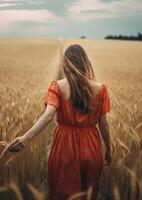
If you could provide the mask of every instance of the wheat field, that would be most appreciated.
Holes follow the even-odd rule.
[[[97,81],[105,83],[108,87],[111,103],[111,110],[108,114],[108,119],[110,126],[110,130],[113,147],[113,160],[111,166],[104,168],[100,182],[100,189],[99,200],[138,200],[142,199],[142,171],[141,167],[142,153],[142,136],[142,94],[141,90],[142,82],[142,59],[141,55],[142,49],[142,42],[125,41],[77,39],[77,40],[70,39],[59,40],[51,39],[49,40],[1,40],[0,43],[0,142],[0,153],[2,153],[8,144],[16,137],[25,133],[37,120],[44,111],[44,96],[46,95],[47,89],[52,79],[60,79],[62,76],[60,66],[60,61],[61,51],[64,52],[65,48],[71,44],[76,43],[81,44],[85,49],[91,61],[95,71]],[[17,199],[41,199],[48,199],[48,190],[46,176],[46,169],[48,153],[48,149],[54,124],[54,122],[46,128],[21,152],[15,155],[5,152],[5,154],[0,160],[0,200],[9,200],[12,194]],[[89,191],[83,195],[88,195],[88,200],[91,192]],[[77,195],[71,199],[80,199]],[[103,140],[102,145],[104,146]]]

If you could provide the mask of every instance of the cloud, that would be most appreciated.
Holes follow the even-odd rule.
[[[77,0],[79,1],[74,1],[68,5],[67,11],[69,19],[80,21],[85,21],[92,20],[100,18],[111,18],[118,17],[120,18],[126,16],[141,15],[142,11],[142,7],[140,6],[140,2],[141,1],[137,0],[135,2],[132,0],[115,0],[117,1],[111,0]]]
[[[100,2],[109,3],[116,1],[125,1],[123,0],[99,0]]]
[[[47,8],[46,1],[42,0],[39,1],[35,0],[0,0],[0,32],[11,31],[11,32],[21,24],[22,29],[20,30],[27,30],[27,32],[31,32],[28,30],[31,30],[28,24],[33,24],[33,28],[37,30],[47,30],[47,26],[48,28],[50,23],[50,27],[49,31],[54,30],[54,28],[51,29],[52,24],[56,27],[58,23],[62,23],[64,19],[60,16],[56,14],[57,13],[52,11],[48,9]]]
[[[6,3],[4,2],[9,3],[15,3],[18,2],[16,3],[21,2],[28,2],[30,0],[1,0],[0,3]]]
[[[27,7],[38,4],[39,5],[42,3],[40,2],[39,2],[31,0],[4,0],[2,1],[0,0],[0,10],[11,9],[15,8],[13,9],[17,9],[21,8],[19,9],[24,9],[24,7]],[[42,7],[42,9],[44,8],[46,7]]]
[[[0,11],[0,23],[4,24],[7,23],[22,21],[31,21],[42,22],[46,22],[50,21],[54,22],[58,20],[61,20],[61,18],[54,15],[51,11],[46,10],[42,9],[44,10],[4,10]]]
[[[134,30],[140,31],[140,21],[142,14],[141,0],[77,0],[0,0],[0,36],[5,35],[15,36],[22,35],[30,36],[35,35],[35,36],[42,35],[40,36],[53,35],[62,35],[66,36],[69,35],[72,37],[77,35],[79,37],[83,33],[90,36],[94,36],[98,28],[98,34],[99,35],[104,33],[99,32],[103,28],[106,35],[112,30],[117,31],[125,29],[132,33],[131,23],[134,17],[135,19],[133,26]],[[123,27],[123,22],[128,22],[126,23]],[[134,27],[135,23],[137,28]],[[139,23],[136,22],[139,20]],[[121,22],[120,24],[117,22]],[[119,25],[117,28],[117,24]],[[88,27],[86,30],[86,26]]]
[[[22,33],[26,34],[26,29],[27,31],[27,32],[30,36],[30,32],[33,33],[33,30],[38,30],[37,33],[38,34],[42,35],[42,30],[51,32],[51,30],[56,30],[56,26],[58,26],[58,24],[63,22],[64,20],[62,17],[58,16],[49,10],[45,9],[33,10],[21,9],[3,9],[5,10],[0,10],[0,33],[4,33],[8,32],[12,34],[14,30],[18,35],[18,32],[20,36],[20,32],[24,32]],[[6,1],[8,2],[4,4],[11,4],[10,1]],[[13,5],[15,5],[15,2],[17,2],[13,0]],[[20,30],[17,30],[17,27],[22,27],[20,29],[18,28]],[[30,23],[30,27],[29,25]],[[53,23],[53,27],[52,25]],[[49,27],[50,25],[50,29]]]
[[[80,1],[75,1],[70,4],[67,10],[68,15],[70,19],[72,19],[80,21],[86,21],[94,19],[101,17],[109,17],[113,14],[111,13],[116,11],[112,9],[111,10],[112,5],[109,6],[104,3],[98,2],[100,1],[88,0],[78,0]]]
[[[2,3],[4,4],[0,4],[0,8],[4,8],[14,6],[18,4],[14,3]]]

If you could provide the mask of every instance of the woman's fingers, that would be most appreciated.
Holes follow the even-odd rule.
[[[21,145],[23,146],[23,143],[19,141],[13,145],[12,146],[13,148],[17,148],[20,144]]]
[[[20,144],[15,147],[12,147],[8,150],[12,152],[17,152],[23,149],[24,148],[23,144]]]
[[[111,157],[107,156],[105,156],[104,164],[105,166],[110,165],[112,161]]]
[[[24,148],[21,146],[18,147],[13,149],[11,152],[18,152],[22,150]]]
[[[28,141],[27,139],[26,141],[26,137],[22,136],[17,138],[9,145],[8,150],[11,152],[18,152],[22,150],[26,145]]]
[[[11,144],[9,147],[9,151],[13,152],[14,151],[18,151],[18,150],[23,148],[24,146],[24,144],[18,139],[17,139],[12,143]]]
[[[15,149],[20,147],[24,147],[25,146],[21,143],[19,143],[15,146],[12,147]]]
[[[104,166],[107,166],[111,164],[111,163],[106,162],[105,161]]]

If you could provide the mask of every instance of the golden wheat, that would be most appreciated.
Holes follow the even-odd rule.
[[[42,181],[46,179],[44,173],[46,165],[46,160],[50,151],[50,135],[53,125],[44,130],[26,149],[15,157],[11,154],[7,152],[7,145],[16,137],[25,133],[36,121],[44,110],[43,105],[43,98],[46,93],[49,84],[51,80],[60,76],[58,64],[62,54],[67,46],[73,43],[79,43],[85,48],[90,58],[94,68],[96,76],[98,81],[105,83],[108,87],[111,103],[111,111],[108,115],[111,137],[113,145],[113,161],[110,167],[104,167],[100,183],[100,191],[99,200],[107,198],[116,200],[125,199],[135,200],[136,196],[139,195],[139,200],[142,196],[142,169],[141,165],[142,155],[142,103],[141,88],[142,80],[141,76],[142,70],[142,59],[141,55],[142,49],[142,43],[138,42],[98,40],[65,40],[61,41],[55,40],[41,40],[37,41],[15,40],[4,40],[0,42],[0,51],[1,55],[0,62],[0,123],[0,152],[3,152],[1,156],[1,177],[0,181],[1,185],[5,184],[11,180],[16,181],[20,179],[21,184],[26,180],[30,189],[34,195],[40,196],[41,199],[45,197],[42,193],[38,193],[38,190],[34,188],[32,184]],[[74,195],[68,199],[78,198],[89,193],[85,192]],[[36,179],[36,177],[40,177],[40,181]],[[102,142],[103,147],[105,151],[104,143]],[[61,43],[64,45],[60,48]],[[1,191],[5,189],[4,186]]]

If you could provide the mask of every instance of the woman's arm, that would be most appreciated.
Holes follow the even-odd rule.
[[[111,145],[111,140],[110,136],[109,125],[108,123],[106,114],[102,115],[101,115],[99,119],[98,124],[102,138],[103,138],[106,148],[105,158],[109,164],[111,161],[111,150],[112,152]]]
[[[23,136],[17,138],[11,143],[9,147],[9,151],[16,152],[17,152],[23,149],[26,145],[28,143],[37,135],[45,128],[45,126],[49,124],[52,120],[56,111],[56,107],[49,104],[48,104],[45,111],[38,120],[33,126],[33,127],[28,130]]]
[[[55,106],[49,105],[47,105],[47,107],[45,111],[38,120],[34,126],[25,133],[25,137],[29,138],[29,140],[31,140],[39,133],[45,128],[45,126],[51,122],[54,116],[56,110]]]
[[[108,123],[106,114],[103,115],[102,114],[98,122],[99,128],[103,139],[106,146],[106,149],[109,150],[110,150],[111,146],[110,142],[110,138],[109,125]]]

